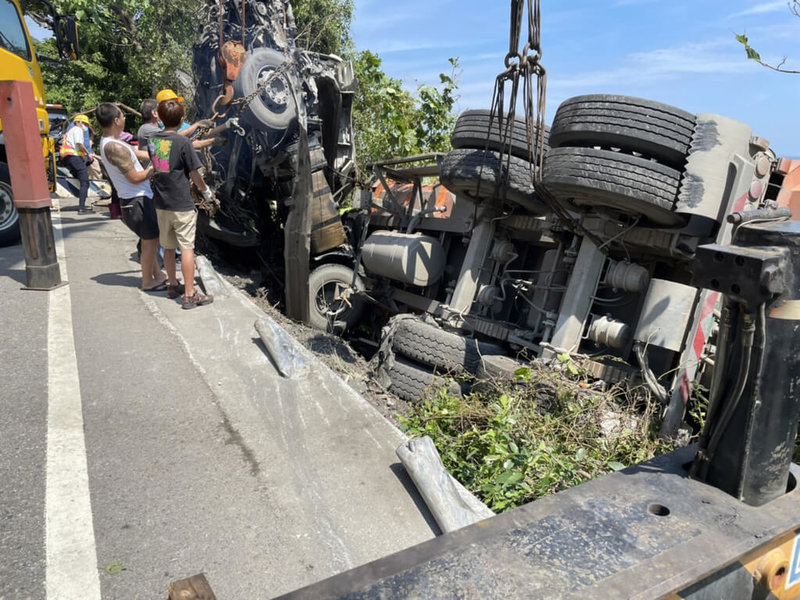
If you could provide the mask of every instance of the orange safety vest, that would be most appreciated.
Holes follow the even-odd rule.
[[[70,134],[72,131],[71,129],[64,137],[62,141],[60,152],[60,156],[63,157],[74,155],[75,156],[86,156],[81,151],[74,147],[70,139]],[[74,129],[78,129],[81,133],[81,143],[83,143],[83,129],[76,125]]]

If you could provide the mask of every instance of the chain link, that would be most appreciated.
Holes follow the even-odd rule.
[[[541,17],[540,0],[528,0],[527,22],[528,38],[521,52],[519,49],[523,27],[524,8],[525,0],[512,0],[509,52],[504,60],[506,69],[497,76],[489,127],[496,118],[505,139],[510,140],[513,130],[517,101],[521,82],[532,181],[537,194],[566,227],[591,240],[599,247],[604,242],[582,226],[541,184],[545,147],[546,71],[541,62]],[[505,104],[505,88],[510,82],[511,94],[508,109]],[[505,158],[507,166],[511,159],[509,152]]]
[[[512,131],[519,91],[522,83],[522,98],[532,169],[531,176],[534,183],[540,182],[544,153],[544,122],[546,90],[546,72],[541,62],[541,19],[540,0],[527,0],[527,40],[520,51],[520,47],[525,11],[525,0],[512,0],[509,46],[509,51],[504,60],[505,70],[497,77],[492,109],[492,119],[497,118],[502,130],[503,119],[509,119],[504,129],[509,136]],[[505,102],[505,88],[510,82],[511,94],[508,109]]]
[[[247,106],[262,92],[279,76],[284,74],[290,65],[290,62],[285,62],[277,68],[275,70],[264,82],[257,86],[255,90],[249,94],[241,98],[232,101],[229,105],[229,107],[240,105],[238,110],[235,115],[236,118],[240,117]]]
[[[504,60],[505,70],[498,75],[496,80],[489,126],[491,130],[496,122],[506,148],[510,145],[513,134],[518,98],[521,89],[532,182],[537,194],[552,210],[555,215],[569,228],[591,239],[598,246],[603,242],[580,225],[570,214],[541,184],[545,151],[546,70],[541,62],[542,55],[541,40],[541,15],[540,0],[527,0],[527,40],[520,50],[525,12],[525,0],[511,0],[511,14],[509,50]],[[500,152],[501,172],[495,184],[499,190],[504,184],[510,168],[510,152]],[[510,84],[510,96],[507,108],[505,90]]]

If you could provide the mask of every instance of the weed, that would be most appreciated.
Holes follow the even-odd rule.
[[[563,360],[564,373],[533,366],[517,370],[515,382],[497,383],[489,390],[459,399],[442,390],[431,399],[416,405],[409,416],[401,418],[402,427],[411,436],[428,435],[433,439],[449,472],[494,510],[500,512],[579,484],[595,477],[648,459],[672,448],[657,436],[656,407],[644,390],[632,390],[618,386],[606,392],[592,388],[570,361]]]
[[[108,565],[105,569],[108,574],[114,575],[126,570],[128,569],[124,566],[117,560]]]

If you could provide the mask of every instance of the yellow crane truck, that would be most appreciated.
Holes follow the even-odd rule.
[[[0,0],[0,81],[28,81],[32,83],[41,138],[43,159],[46,165],[51,186],[55,185],[56,154],[53,141],[49,136],[49,121],[46,109],[46,99],[41,70],[19,0]],[[20,237],[19,216],[14,204],[7,159],[7,151],[2,134],[2,122],[0,122],[0,246],[16,243]],[[77,28],[73,18],[58,16],[52,6],[45,2],[50,11],[47,23],[54,31],[60,54],[68,58],[77,58]]]

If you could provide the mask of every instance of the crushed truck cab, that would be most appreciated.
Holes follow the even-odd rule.
[[[355,161],[351,114],[355,80],[351,63],[334,56],[306,51],[295,46],[296,27],[290,3],[278,0],[247,3],[241,11],[233,0],[224,3],[209,2],[202,8],[204,25],[194,49],[193,64],[197,84],[194,99],[199,117],[219,120],[236,118],[239,126],[226,133],[227,145],[212,147],[205,156],[207,180],[211,182],[220,203],[220,211],[206,211],[200,223],[205,223],[208,235],[235,246],[264,248],[271,257],[279,256],[283,249],[281,230],[285,222],[295,190],[300,129],[307,135],[314,192],[312,254],[318,254],[344,243],[344,235],[333,198],[345,196],[353,184]]]

